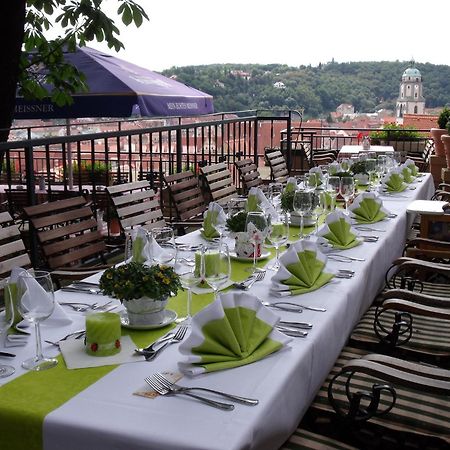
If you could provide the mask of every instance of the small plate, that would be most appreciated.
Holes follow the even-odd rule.
[[[142,325],[133,325],[129,324],[129,320],[128,318],[127,311],[125,310],[119,312],[120,319],[121,321],[121,325],[125,328],[139,330],[145,330],[156,329],[164,327],[172,323],[176,320],[177,316],[176,312],[172,310],[166,309],[165,312],[165,316],[162,322],[156,324]]]
[[[253,261],[253,257],[242,257],[238,256],[235,252],[230,252],[230,258],[237,261],[246,262],[251,262]],[[262,252],[261,256],[257,257],[256,260],[258,261],[266,259],[269,257],[270,257],[271,253],[267,251],[268,252]]]

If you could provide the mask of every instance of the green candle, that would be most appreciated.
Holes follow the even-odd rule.
[[[115,313],[105,312],[101,313],[90,314],[86,318],[86,351],[89,355],[98,356],[110,356],[120,352],[121,348],[120,342],[121,334],[121,324],[119,315]]]

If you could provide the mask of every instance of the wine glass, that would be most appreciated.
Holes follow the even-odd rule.
[[[153,251],[153,260],[158,264],[169,264],[173,261],[175,261],[176,253],[177,251],[174,236],[174,230],[170,227],[160,227],[151,229],[151,235],[155,241],[161,249],[161,251]]]
[[[283,193],[284,187],[282,183],[270,183],[269,186],[268,190],[269,196],[269,200],[274,207],[276,211],[280,210],[281,204],[281,194]]]
[[[327,208],[326,192],[322,189],[317,189],[313,192],[312,211],[313,215],[315,219],[315,236],[318,232],[318,227],[320,218],[325,212]]]
[[[22,367],[28,370],[33,370],[37,371],[49,369],[57,365],[57,359],[44,356],[42,352],[42,346],[40,330],[40,323],[49,317],[53,312],[55,306],[54,291],[52,280],[49,272],[41,271],[27,271],[19,275],[18,280],[18,288],[19,296],[18,309],[22,317],[34,323],[35,327],[36,347],[36,352],[35,356],[23,362]]]
[[[196,264],[196,260],[203,257],[202,252],[202,246],[198,245],[179,245],[177,248],[174,269],[179,276],[182,287],[187,290],[187,311],[186,316],[178,319],[177,322],[184,321],[190,324],[192,313],[191,315],[192,295],[192,287],[196,286],[201,280],[201,270],[202,264],[200,259],[199,264]]]
[[[229,251],[228,247],[225,243],[217,242],[210,242],[205,246],[203,254],[204,262],[201,264],[202,272],[201,276],[214,291],[214,298],[217,299],[219,288],[229,280],[231,275],[231,268]]]
[[[269,228],[269,232],[267,238],[274,247],[276,252],[276,258],[275,262],[267,267],[267,269],[272,270],[278,270],[280,266],[279,257],[279,252],[280,246],[286,243],[288,239],[289,233],[289,224],[288,215],[284,214],[280,214],[276,216],[271,218],[271,224]]]
[[[300,229],[299,238],[303,239],[305,238],[303,230],[304,230],[304,216],[311,211],[312,207],[312,192],[308,190],[299,189],[294,193],[293,204],[293,208],[296,213],[300,216]]]
[[[373,188],[374,183],[376,175],[376,159],[369,158],[365,160],[365,168],[368,174],[369,178],[369,186],[368,190],[371,191]]]
[[[339,191],[345,202],[345,214],[347,215],[349,214],[348,209],[348,204],[349,200],[353,197],[355,193],[355,189],[354,178],[352,177],[342,177],[340,181],[340,187]]]
[[[262,212],[258,212],[254,211],[247,214],[245,229],[249,236],[249,240],[253,245],[253,263],[251,271],[254,273],[258,271],[256,264],[257,257],[261,255],[261,248],[268,231],[268,221],[266,215]]]
[[[328,178],[326,188],[327,194],[331,197],[332,201],[332,205],[330,205],[330,209],[334,209],[336,204],[336,199],[338,192],[339,194],[340,186],[340,178],[337,176],[331,176],[329,177]]]
[[[8,282],[8,280],[4,280],[5,284],[4,289],[4,295],[5,309],[0,315],[0,337],[4,334],[6,334],[9,328],[13,325],[14,321],[14,317],[13,294],[10,289]],[[10,376],[15,372],[15,368],[10,365],[0,364],[0,378],[4,378]]]

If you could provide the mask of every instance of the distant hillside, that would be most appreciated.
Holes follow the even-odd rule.
[[[162,72],[167,76],[177,75],[177,80],[213,95],[216,112],[273,108],[296,109],[304,107],[306,117],[324,117],[342,103],[351,103],[358,112],[372,112],[381,108],[394,109],[399,90],[399,85],[403,71],[409,66],[409,62],[363,62],[341,63],[331,62],[316,67],[308,66],[292,67],[276,64],[271,65],[233,64],[177,67]],[[416,66],[421,72],[424,84],[423,91],[427,108],[439,107],[450,103],[450,66],[417,63]],[[274,88],[276,82],[284,83],[285,88]],[[249,79],[245,79],[245,73],[249,73]]]

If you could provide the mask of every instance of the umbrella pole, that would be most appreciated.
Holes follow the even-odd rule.
[[[73,190],[73,174],[72,157],[72,153],[71,144],[69,141],[67,144],[67,154],[68,180],[68,184],[69,190]],[[66,119],[66,135],[70,137],[71,133],[70,119]]]

